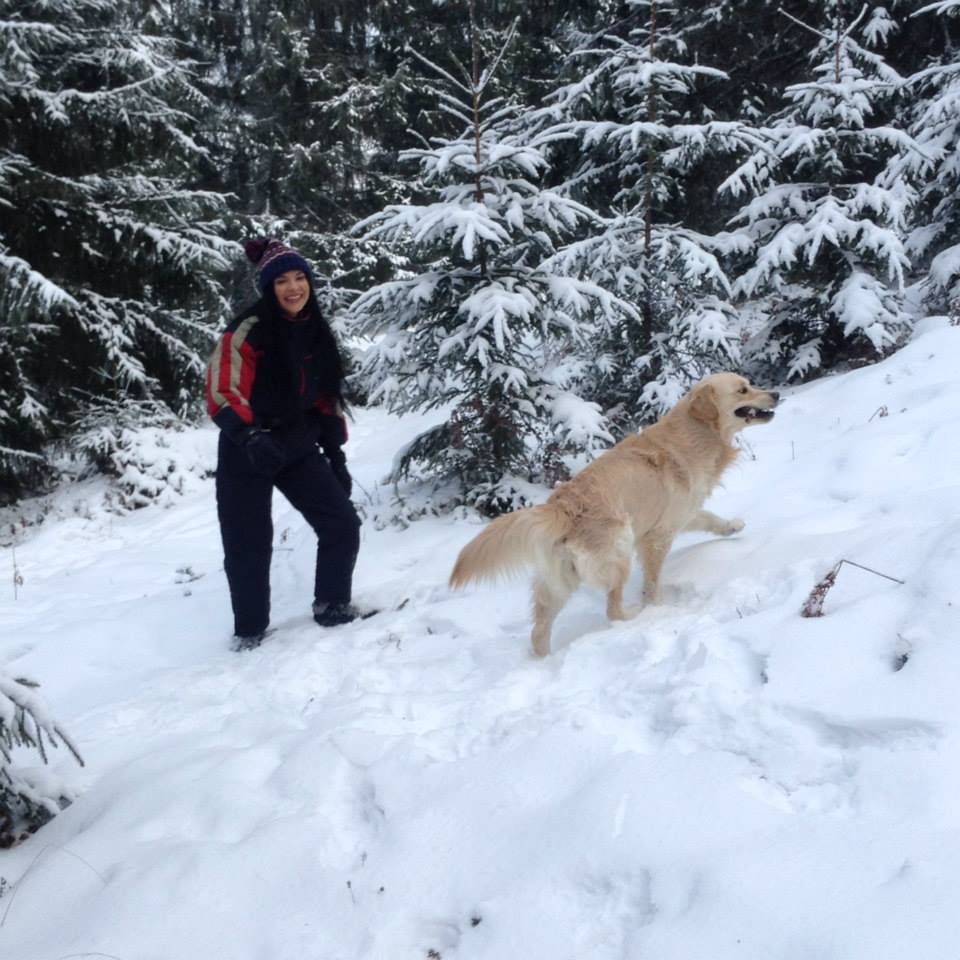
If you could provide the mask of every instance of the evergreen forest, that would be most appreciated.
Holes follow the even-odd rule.
[[[561,481],[575,463],[657,417],[695,380],[711,371],[735,369],[768,386],[789,385],[878,360],[901,346],[923,316],[960,313],[960,0],[893,0],[887,5],[839,0],[342,0],[0,0],[0,506],[43,491],[65,477],[119,472],[144,427],[174,430],[203,420],[203,373],[217,332],[256,295],[241,243],[251,236],[279,237],[316,264],[320,301],[348,357],[353,404],[385,404],[400,414],[437,411],[430,427],[396,455],[394,481],[431,492],[418,509],[467,505],[491,516],[525,502],[525,484]]]

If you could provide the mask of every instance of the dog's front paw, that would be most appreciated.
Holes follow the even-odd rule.
[[[734,518],[723,522],[717,532],[722,536],[727,537],[738,533],[744,529],[745,523],[742,519]]]

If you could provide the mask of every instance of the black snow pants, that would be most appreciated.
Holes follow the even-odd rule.
[[[293,450],[284,466],[272,477],[254,471],[244,450],[222,433],[219,437],[216,496],[236,636],[247,637],[261,634],[269,625],[270,603],[270,569],[273,533],[271,510],[272,491],[275,486],[313,528],[318,540],[314,592],[314,602],[345,603],[351,600],[352,577],[359,546],[359,517],[323,455],[313,446]]]

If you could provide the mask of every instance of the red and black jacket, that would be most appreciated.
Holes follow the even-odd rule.
[[[346,424],[342,413],[341,392],[343,369],[335,341],[311,294],[307,308],[295,319],[286,318],[268,295],[232,321],[219,340],[208,362],[206,385],[208,413],[226,435],[241,444],[251,428],[269,428],[282,443],[300,445],[307,442],[338,446],[346,441]]]

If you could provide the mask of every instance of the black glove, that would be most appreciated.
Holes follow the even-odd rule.
[[[243,444],[248,459],[253,468],[257,473],[267,476],[272,476],[278,472],[285,463],[284,450],[268,429],[252,428],[247,432]]]
[[[330,464],[332,472],[346,494],[348,498],[352,495],[352,478],[347,468],[345,455],[339,446],[332,446],[324,450],[324,452]]]
[[[316,412],[317,430],[317,443],[327,452],[333,447],[340,448],[347,440],[346,420],[341,416]]]

